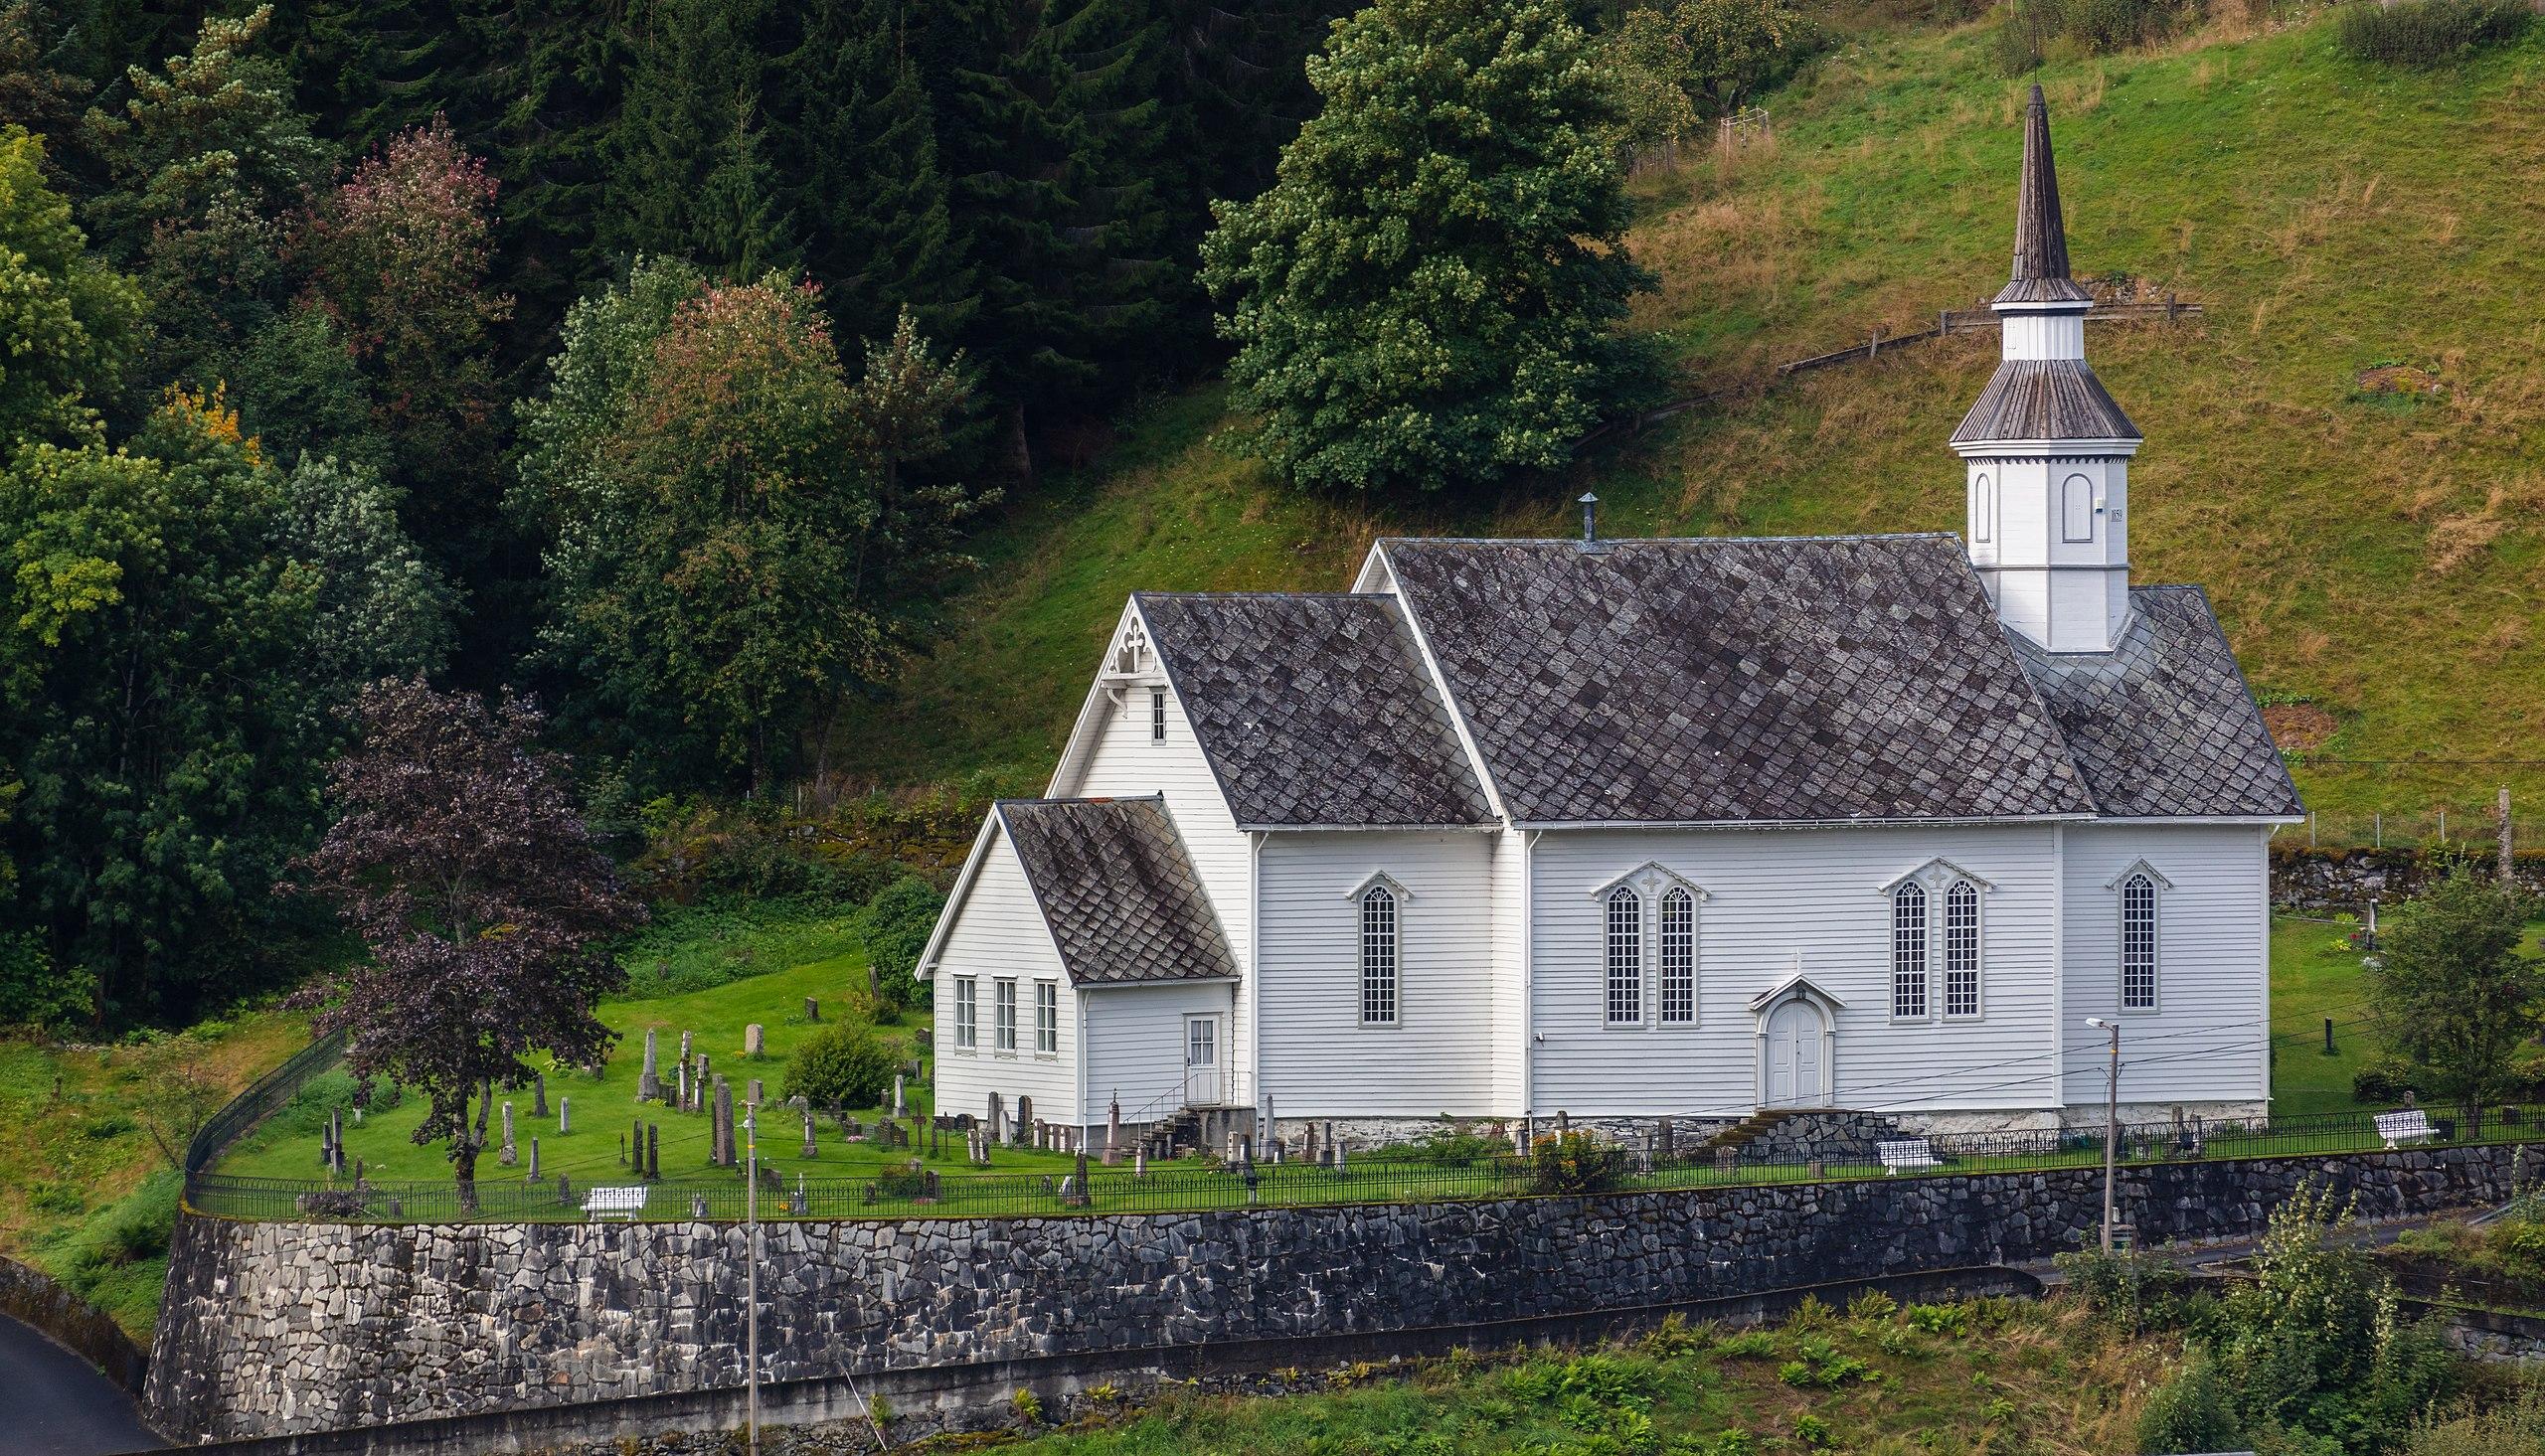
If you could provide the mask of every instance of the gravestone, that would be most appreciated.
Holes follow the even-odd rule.
[[[720,1076],[714,1082],[714,1114],[712,1160],[716,1166],[731,1167],[736,1165],[733,1093],[730,1083]]]
[[[688,1031],[684,1031],[681,1035],[679,1050],[680,1057],[684,1063],[690,1060],[693,1051],[693,1035]]]
[[[643,1058],[636,1098],[641,1102],[661,1100],[662,1086],[658,1062],[657,1033],[650,1029],[645,1033]]]
[[[800,1156],[809,1161],[817,1156],[814,1119],[808,1110],[802,1115],[802,1142]]]
[[[517,1166],[518,1156],[515,1135],[513,1104],[507,1099],[501,1106],[501,1120],[502,1136],[499,1157],[500,1165],[506,1167]]]
[[[891,1115],[896,1119],[907,1116],[906,1087],[904,1074],[897,1071],[894,1076],[891,1109]]]
[[[758,1059],[764,1055],[764,1037],[763,1024],[748,1024],[745,1029],[743,1054],[748,1058]]]
[[[704,1194],[694,1193],[691,1199],[691,1213],[693,1220],[703,1222],[709,1217],[707,1200]]]
[[[558,1202],[561,1207],[573,1208],[573,1199],[570,1182],[566,1174],[560,1173],[558,1177]]]
[[[993,1091],[986,1094],[987,1117],[986,1126],[990,1140],[994,1142],[1001,1140],[1004,1114],[1003,1101],[999,1093]]]
[[[538,1137],[534,1136],[529,1139],[529,1156],[528,1171],[525,1176],[527,1181],[535,1182],[540,1179],[540,1146]]]
[[[1109,1101],[1103,1161],[1106,1166],[1117,1166],[1120,1160],[1121,1136],[1121,1113],[1117,1096]]]
[[[571,1096],[560,1096],[558,1108],[558,1132],[562,1136],[571,1134]]]
[[[696,1070],[693,1079],[694,1094],[702,1100],[702,1104],[715,1080],[711,1067],[711,1056],[707,1053],[701,1052],[696,1055]]]
[[[683,1057],[677,1068],[676,1087],[677,1106],[679,1110],[688,1111],[689,1097],[689,1070],[687,1058]]]
[[[646,1127],[644,1141],[644,1178],[649,1181],[660,1180],[659,1161],[659,1125],[649,1123]]]
[[[747,1101],[750,1106],[757,1107],[763,1104],[764,1100],[764,1079],[757,1077],[749,1079]]]
[[[545,1080],[544,1072],[534,1072],[534,1100],[533,1115],[544,1120],[550,1112]]]
[[[816,998],[806,997],[804,1001],[805,1017],[808,1024],[818,1024],[819,1020],[818,1002]]]
[[[1033,1113],[1033,1098],[1029,1095],[1022,1095],[1017,1100],[1015,1123],[1012,1136],[1017,1141],[1030,1143],[1035,1125]]]

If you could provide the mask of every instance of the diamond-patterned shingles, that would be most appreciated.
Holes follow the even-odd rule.
[[[2014,817],[2091,812],[2092,804],[2045,706],[2010,648],[1955,539],[1931,537],[1616,542],[1594,554],[1568,542],[1414,541],[1388,543],[1388,561],[1514,820],[1531,823],[1767,821]]]
[[[1004,800],[995,807],[1074,984],[1118,984],[1234,977],[1238,971],[1228,943],[1162,799]]]
[[[1142,593],[1137,600],[1180,702],[1241,826],[1337,827],[1466,825],[1492,822],[1484,796],[1393,598],[1370,595]]]
[[[2115,816],[2274,816],[2303,813],[2301,802],[2203,591],[2193,586],[2151,586],[2132,589],[2132,621],[2114,653],[2054,656],[2017,644],[2095,796],[2100,813]]]

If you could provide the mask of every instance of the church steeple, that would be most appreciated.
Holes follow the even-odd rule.
[[[2127,626],[2126,468],[2142,437],[2084,360],[2084,326],[2093,298],[2072,276],[2044,98],[2036,83],[2028,100],[2010,280],[1992,302],[2001,326],[2001,364],[1951,439],[1967,464],[1969,554],[2005,623],[2052,652],[2101,652],[2113,649]]]
[[[2019,188],[2013,261],[2009,284],[1997,294],[1997,302],[2029,302],[2089,300],[2091,296],[2072,280],[2048,122],[2046,102],[2041,86],[2033,84],[2026,113],[2023,158]]]

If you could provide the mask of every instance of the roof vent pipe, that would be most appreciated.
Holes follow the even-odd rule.
[[[1603,553],[1610,545],[1599,539],[1599,497],[1588,491],[1583,492],[1583,549],[1588,553]]]

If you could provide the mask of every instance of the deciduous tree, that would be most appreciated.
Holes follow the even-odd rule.
[[[2460,865],[2390,919],[2370,981],[2370,996],[2388,1045],[2414,1061],[2430,1094],[2458,1106],[2471,1127],[2479,1127],[2481,1105],[2512,1089],[2511,1060],[2517,1050],[2545,1028],[2545,964],[2519,953],[2530,901],[2482,883]]]
[[[536,1052],[576,1065],[599,1060],[616,1036],[595,1017],[597,1000],[625,979],[606,947],[610,938],[644,918],[572,805],[564,760],[536,747],[543,718],[529,701],[508,694],[492,709],[472,695],[435,693],[421,679],[380,681],[363,692],[354,710],[360,742],[329,773],[329,794],[340,815],[317,850],[298,863],[298,887],[326,896],[367,950],[366,958],[311,995],[320,1031],[348,1033],[347,1055],[363,1098],[383,1075],[427,1099],[415,1141],[446,1144],[465,1208],[475,1208],[475,1168],[497,1091],[527,1084]]]
[[[8,299],[0,324],[0,454],[38,440],[62,442],[97,437],[96,403],[114,391],[137,344],[142,298],[131,281],[91,256],[67,201],[45,182],[43,140],[15,126],[0,131],[0,296]]]
[[[1642,371],[1644,351],[1618,330],[1631,295],[1653,283],[1622,246],[1629,212],[1614,143],[1616,102],[1595,47],[1556,0],[1379,0],[1344,23],[1308,73],[1326,105],[1282,154],[1275,186],[1247,204],[1218,207],[1202,275],[1226,309],[1221,331],[1239,347],[1229,372],[1240,405],[1260,415],[1255,444],[1279,475],[1304,488],[1474,488],[1518,468],[1554,468]]]

